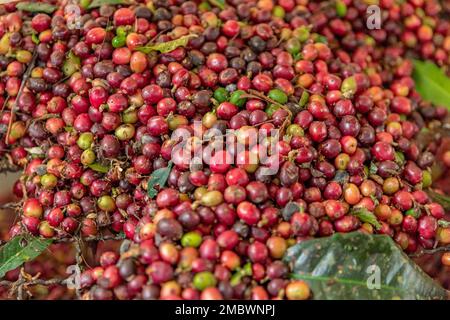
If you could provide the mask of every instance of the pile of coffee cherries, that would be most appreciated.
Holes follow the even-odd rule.
[[[0,7],[0,105],[0,155],[3,163],[24,169],[13,190],[21,202],[20,215],[10,232],[11,236],[23,233],[58,239],[79,236],[88,239],[110,233],[126,237],[119,252],[103,252],[98,265],[84,271],[80,280],[85,299],[307,299],[315,296],[304,281],[289,279],[290,268],[281,260],[289,247],[310,238],[355,231],[390,235],[406,253],[450,243],[450,230],[438,223],[446,215],[441,205],[432,201],[425,191],[433,184],[431,170],[447,114],[446,108],[423,101],[414,88],[412,58],[431,59],[446,70],[449,64],[450,32],[448,20],[439,18],[443,8],[435,0],[380,1],[382,29],[368,30],[365,23],[368,1],[248,0],[227,0],[222,8],[216,1],[155,0],[136,1],[132,4],[89,8],[89,0],[81,1],[76,10],[65,10],[71,3],[62,0],[53,14],[22,12],[11,3]],[[423,144],[416,137],[421,131],[437,132],[431,143]],[[361,220],[360,213],[375,215],[377,223]]]

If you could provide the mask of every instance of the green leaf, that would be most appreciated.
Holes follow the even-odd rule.
[[[405,157],[403,153],[398,151],[399,152],[395,152],[394,157],[394,161],[401,166],[405,161]]]
[[[62,67],[62,70],[65,76],[70,76],[81,68],[81,61],[79,57],[75,55],[72,51],[69,51],[69,52],[66,58]]]
[[[42,2],[21,2],[16,5],[16,8],[19,10],[35,13],[45,13],[50,14],[54,12],[57,8],[56,6],[46,3]]]
[[[140,51],[147,54],[153,51],[158,51],[161,53],[166,53],[172,51],[177,48],[180,47],[185,47],[190,39],[198,36],[195,34],[191,34],[189,35],[183,36],[175,40],[170,41],[161,43],[157,43],[141,47],[136,48],[137,51]]]
[[[426,191],[428,192],[427,193],[431,198],[432,200],[440,204],[446,211],[450,210],[450,197],[438,193],[430,189]]]
[[[252,268],[252,264],[249,262],[248,262],[243,266],[242,270],[244,275],[249,276],[251,276],[253,273]]]
[[[378,172],[378,168],[376,164],[372,162],[370,164],[369,171],[370,175],[373,175],[377,173]]]
[[[41,147],[33,147],[31,148],[25,148],[26,151],[33,156],[44,156],[45,154],[45,153],[42,149]]]
[[[252,271],[252,266],[250,262],[247,262],[242,268],[238,268],[232,276],[231,275],[230,284],[231,286],[235,286],[239,284],[240,283],[242,278],[246,276],[251,276],[253,272]]]
[[[301,52],[298,52],[294,54],[293,57],[295,62],[296,62],[302,59],[303,56]]]
[[[31,38],[33,42],[33,43],[38,44],[40,43],[40,41],[36,33],[33,33],[31,36]]]
[[[371,200],[374,202],[374,203],[376,207],[379,203],[379,201],[376,196],[372,194],[373,195],[370,195]]]
[[[158,186],[159,188],[163,188],[169,176],[173,164],[172,161],[169,161],[168,166],[164,168],[156,169],[158,170],[153,171],[148,182],[147,189],[148,197],[153,198],[157,195],[158,191],[153,187]]]
[[[208,1],[210,4],[219,8],[222,10],[225,8],[225,0],[208,0]]]
[[[346,4],[342,1],[341,0],[337,0],[336,3],[336,12],[339,17],[343,17],[345,16],[347,12],[347,8]]]
[[[308,103],[310,95],[309,94],[305,89],[302,93],[302,94],[300,98],[299,103],[300,107],[303,107]]]
[[[436,105],[441,105],[450,109],[450,80],[438,66],[429,61],[413,60],[414,68],[413,76],[416,85],[416,89],[424,100],[431,102]]]
[[[2,278],[7,272],[16,268],[20,266],[24,263],[32,260],[38,256],[52,243],[53,239],[43,239],[32,237],[16,236],[2,247],[0,249],[0,278]],[[24,245],[23,242],[27,242]]]
[[[395,244],[391,238],[385,235],[371,235],[360,232],[346,233],[337,233],[330,237],[313,239],[302,242],[289,248],[284,260],[293,270],[292,278],[301,279],[307,282],[312,290],[314,299],[334,300],[347,299],[351,300],[386,299],[447,299],[447,291],[435,282]]]
[[[233,287],[239,284],[241,281],[243,275],[242,274],[240,271],[237,271],[231,276],[230,281],[230,285]]]
[[[93,163],[93,164],[88,165],[89,168],[97,172],[104,173],[108,173],[109,169],[110,169],[109,166],[105,166],[101,164],[97,163]]]
[[[314,34],[314,38],[315,42],[321,43],[328,44],[328,40],[325,36],[318,34]]]
[[[353,210],[350,213],[360,219],[363,223],[368,223],[375,227],[377,231],[378,230],[382,227],[380,223],[373,212],[371,212],[365,208],[357,208]]]
[[[103,5],[117,5],[128,4],[129,2],[125,0],[94,0],[89,4],[88,9],[89,9],[101,7]]]

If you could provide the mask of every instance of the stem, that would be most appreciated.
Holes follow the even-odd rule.
[[[415,257],[419,257],[428,254],[433,254],[443,252],[450,252],[450,246],[441,246],[443,247],[439,247],[432,249],[424,249],[419,252],[412,254],[411,254],[408,256],[413,258]]]
[[[76,254],[75,259],[76,257],[76,264],[79,272],[80,271],[81,273],[81,267],[83,263],[82,260],[82,256],[81,243],[80,245],[81,240],[79,239],[75,239],[74,246],[75,246]],[[81,287],[80,289],[77,285],[76,292],[76,294],[78,299],[81,299]]]
[[[18,208],[19,206],[19,204],[15,202],[8,202],[10,203],[6,203],[2,205],[0,205],[0,210],[6,210],[11,209],[13,210]]]
[[[39,285],[51,286],[52,285],[65,285],[67,281],[67,279],[60,279],[57,278],[53,279],[47,279],[49,280],[43,279],[37,279],[29,281],[24,281],[23,284],[28,286]],[[18,282],[15,282],[6,280],[2,280],[1,282],[0,280],[0,286],[11,286]]]
[[[9,96],[8,94],[1,109],[1,112],[3,112],[4,108],[5,108],[10,97]]]
[[[83,241],[88,242],[99,241],[118,240],[123,240],[125,236],[121,235],[101,235],[99,236],[92,236],[84,238],[83,237]],[[59,239],[55,239],[54,243],[62,243],[75,242],[79,240],[75,238],[74,238],[63,238]]]

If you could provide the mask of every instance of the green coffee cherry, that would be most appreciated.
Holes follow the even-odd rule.
[[[81,156],[80,160],[83,165],[89,165],[95,162],[96,158],[95,152],[91,149],[85,149],[81,155]]]
[[[242,90],[237,90],[232,93],[230,97],[229,102],[239,107],[243,107],[247,99],[243,98],[240,96],[246,93]]]
[[[79,137],[77,141],[77,145],[83,150],[90,148],[94,140],[94,135],[90,132],[83,132]]]
[[[300,41],[296,38],[290,38],[290,39],[286,41],[285,47],[288,52],[293,55],[297,54],[300,52],[301,46]]]
[[[56,187],[58,180],[56,176],[52,174],[48,173],[41,176],[40,181],[41,185],[46,189],[52,189]]]
[[[304,42],[309,39],[310,35],[310,32],[307,26],[301,26],[293,31],[293,36],[297,38],[300,42]]]
[[[199,247],[202,242],[202,237],[199,232],[193,231],[192,231],[183,235],[182,240],[181,238],[181,243],[183,247],[195,247],[195,248]]]
[[[131,124],[124,124],[120,126],[115,130],[115,134],[118,139],[123,141],[128,140],[129,140],[134,137],[135,133],[135,127]]]
[[[223,196],[221,192],[216,190],[212,190],[214,191],[209,191],[203,195],[201,199],[201,203],[203,206],[212,207],[216,206],[223,202]]]
[[[211,9],[211,7],[208,2],[204,1],[205,2],[200,3],[198,7],[199,11],[203,12],[204,11],[210,11]]]
[[[79,3],[81,8],[86,9],[88,8],[91,2],[91,0],[80,0],[80,2]]]
[[[283,7],[276,5],[278,6],[275,6],[272,12],[273,16],[280,18],[284,18],[285,14],[285,11]]]
[[[286,131],[288,135],[293,136],[303,136],[304,134],[304,132],[302,128],[297,124],[293,124],[289,125]]]
[[[430,172],[426,170],[425,169],[422,173],[422,188],[426,188],[430,186],[431,186],[432,182],[432,177]]]
[[[116,30],[116,35],[120,37],[126,38],[127,34],[127,31],[125,27],[123,26],[119,26]]]
[[[270,98],[278,102],[278,103],[283,104],[287,103],[288,99],[287,95],[281,90],[279,89],[273,89],[269,91],[268,96]]]
[[[187,118],[181,115],[173,115],[168,117],[167,122],[169,126],[169,129],[173,131],[177,129],[180,126],[189,124]]]
[[[211,272],[207,271],[196,273],[193,279],[193,284],[196,289],[201,291],[209,287],[213,287],[216,285],[217,281],[213,274]]]
[[[265,110],[266,114],[270,117],[272,117],[273,113],[280,108],[280,107],[274,104],[270,104]]]
[[[122,36],[115,36],[112,40],[112,46],[115,48],[119,48],[125,46],[126,42],[126,37]]]
[[[221,87],[220,87],[215,90],[213,95],[216,100],[220,103],[227,101],[229,94],[228,92],[225,88]]]
[[[26,50],[18,50],[16,54],[16,60],[22,63],[29,63],[32,59],[33,56],[31,52]]]
[[[209,129],[210,128],[217,122],[217,116],[212,112],[206,112],[202,119],[202,123],[205,127]]]
[[[101,210],[107,212],[111,212],[115,210],[116,208],[115,202],[113,198],[111,196],[105,195],[98,199],[97,204],[100,209]]]
[[[122,118],[123,122],[127,124],[131,124],[136,123],[139,119],[138,120],[137,110],[133,110],[131,111],[127,111],[122,114]]]
[[[345,3],[340,0],[337,0],[336,3],[336,14],[340,17],[344,17],[346,15],[347,11],[347,7]]]
[[[341,91],[344,96],[347,97],[351,97],[355,94],[357,90],[357,86],[355,77],[353,76],[349,76],[351,77],[345,78],[342,82],[341,87]]]

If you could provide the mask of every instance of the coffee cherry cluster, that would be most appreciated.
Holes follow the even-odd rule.
[[[382,0],[375,3],[362,0],[340,0],[336,1],[319,1],[311,3],[307,7],[313,12],[309,21],[314,25],[313,29],[326,36],[328,40],[346,51],[357,51],[361,44],[369,42],[375,44],[380,51],[388,51],[395,50],[394,55],[409,55],[424,59],[432,60],[449,72],[448,67],[450,63],[450,42],[449,21],[445,17],[450,11],[448,4],[435,0],[426,1],[422,0],[401,1],[391,0]],[[369,6],[375,4],[379,11],[370,10]]]
[[[244,245],[239,243],[237,249],[231,246],[239,242],[239,235],[234,231],[228,230],[215,239],[211,237],[202,238],[201,234],[196,231],[187,232],[181,237],[181,247],[171,241],[164,241],[157,246],[150,240],[142,241],[139,245],[135,244],[120,256],[112,251],[106,252],[100,257],[100,266],[86,271],[81,275],[81,287],[86,288],[93,287],[83,297],[90,299],[106,300],[114,298],[122,300],[137,299],[151,300],[158,299],[214,300],[221,299],[245,299],[266,300],[270,298],[305,299],[310,297],[309,287],[302,281],[288,281],[288,267],[279,260],[286,246],[283,238],[273,236],[268,239],[269,250],[260,242]],[[241,256],[248,256],[251,262],[243,263]],[[269,259],[274,261],[268,263]]]
[[[407,252],[450,243],[450,229],[437,225],[446,212],[423,191],[432,184],[431,171],[440,136],[436,134],[434,143],[423,145],[416,138],[421,129],[432,131],[446,122],[447,109],[424,102],[415,90],[409,54],[419,54],[448,67],[448,25],[426,1],[406,1],[401,6],[384,0],[382,8],[390,13],[382,23],[403,26],[400,32],[369,31],[361,23],[361,13],[368,6],[355,1],[328,2],[323,7],[319,2],[303,0],[228,1],[223,10],[198,1],[160,0],[90,9],[80,4],[79,28],[72,27],[63,3],[52,15],[17,11],[14,4],[4,5],[0,26],[1,103],[5,106],[0,119],[1,157],[24,170],[21,178],[14,186],[14,194],[23,201],[19,220],[11,229],[11,236],[25,232],[46,238],[93,237],[107,233],[122,234],[131,241],[121,253],[107,252],[101,256],[100,265],[84,272],[81,281],[87,299],[270,299],[275,298],[306,299],[313,295],[304,282],[289,280],[290,269],[281,261],[287,249],[299,241],[338,233],[355,231],[388,234]],[[424,37],[421,26],[411,26],[404,21],[417,13],[437,37]],[[413,30],[428,49],[417,52],[402,37]],[[159,170],[167,170],[167,182],[155,188],[148,182]],[[375,226],[359,218],[361,210],[374,214],[378,222]],[[263,157],[258,151],[274,143],[274,151]],[[186,141],[175,134],[180,128],[191,135]],[[200,151],[221,150],[214,153],[201,152],[197,162],[189,159]],[[251,141],[250,136],[266,135],[262,141]],[[178,41],[167,51],[163,46]],[[234,129],[231,139],[226,129]]]

